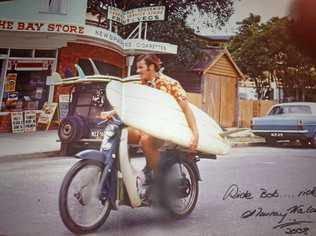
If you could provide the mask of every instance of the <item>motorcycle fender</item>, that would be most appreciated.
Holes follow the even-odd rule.
[[[103,163],[104,163],[106,158],[104,153],[96,150],[90,149],[79,152],[75,156],[76,158],[81,159],[86,159],[99,161]]]
[[[193,161],[192,164],[194,170],[196,175],[197,175],[199,181],[202,181],[202,178],[201,178],[199,169],[196,163],[196,162]]]

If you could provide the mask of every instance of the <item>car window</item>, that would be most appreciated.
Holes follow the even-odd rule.
[[[288,110],[288,113],[299,113],[312,114],[311,108],[309,106],[303,105],[294,105],[292,106],[287,106]]]
[[[270,111],[268,115],[273,115],[288,114],[297,113],[302,114],[312,114],[312,112],[310,106],[304,105],[287,105],[283,106],[276,106]]]
[[[285,113],[284,112],[284,108],[280,106],[275,106],[269,113],[269,115],[277,115]]]

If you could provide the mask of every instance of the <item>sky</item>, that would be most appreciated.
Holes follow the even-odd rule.
[[[235,0],[234,6],[235,12],[231,17],[229,21],[226,25],[221,31],[217,30],[207,30],[203,29],[200,34],[215,35],[230,35],[234,34],[234,29],[236,29],[236,22],[240,21],[248,16],[252,13],[262,16],[262,21],[267,21],[273,17],[276,16],[282,17],[288,15],[288,10],[290,5],[293,0],[239,0],[241,1]]]

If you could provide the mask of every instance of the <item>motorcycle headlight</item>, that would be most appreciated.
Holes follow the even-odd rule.
[[[107,151],[105,150],[110,150],[112,147],[112,143],[108,142],[104,143],[102,145],[102,150]]]
[[[114,136],[115,132],[115,126],[113,125],[109,125],[105,128],[104,135],[109,138],[113,136]]]

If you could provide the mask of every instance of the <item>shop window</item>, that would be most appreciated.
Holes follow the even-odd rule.
[[[6,54],[7,56],[8,52],[8,49],[2,48],[0,48],[0,54]]]
[[[95,63],[97,67],[102,75],[108,75],[120,77],[122,74],[122,70],[120,68],[110,64],[102,62],[103,61],[95,61]]]
[[[120,77],[122,73],[122,72],[121,68],[115,66],[101,61],[94,60],[94,62],[101,75],[107,75]],[[79,65],[82,69],[86,75],[93,75],[93,68],[89,60],[87,59],[80,59],[79,61]]]
[[[13,111],[34,110],[38,110],[42,108],[43,104],[47,101],[49,89],[46,85],[46,78],[48,74],[48,71],[7,71],[5,89],[4,88],[2,111]]]
[[[44,0],[42,1],[41,2],[42,6],[41,11],[43,13],[51,13],[62,14],[66,14],[67,12],[67,6],[68,0]]]
[[[91,75],[95,74],[93,72],[93,68],[89,60],[87,59],[80,59],[79,61],[79,65],[83,71],[86,75]]]
[[[11,49],[10,52],[10,57],[32,57],[33,51],[32,49]]]
[[[55,58],[56,56],[56,50],[35,50],[35,57],[44,58]]]

